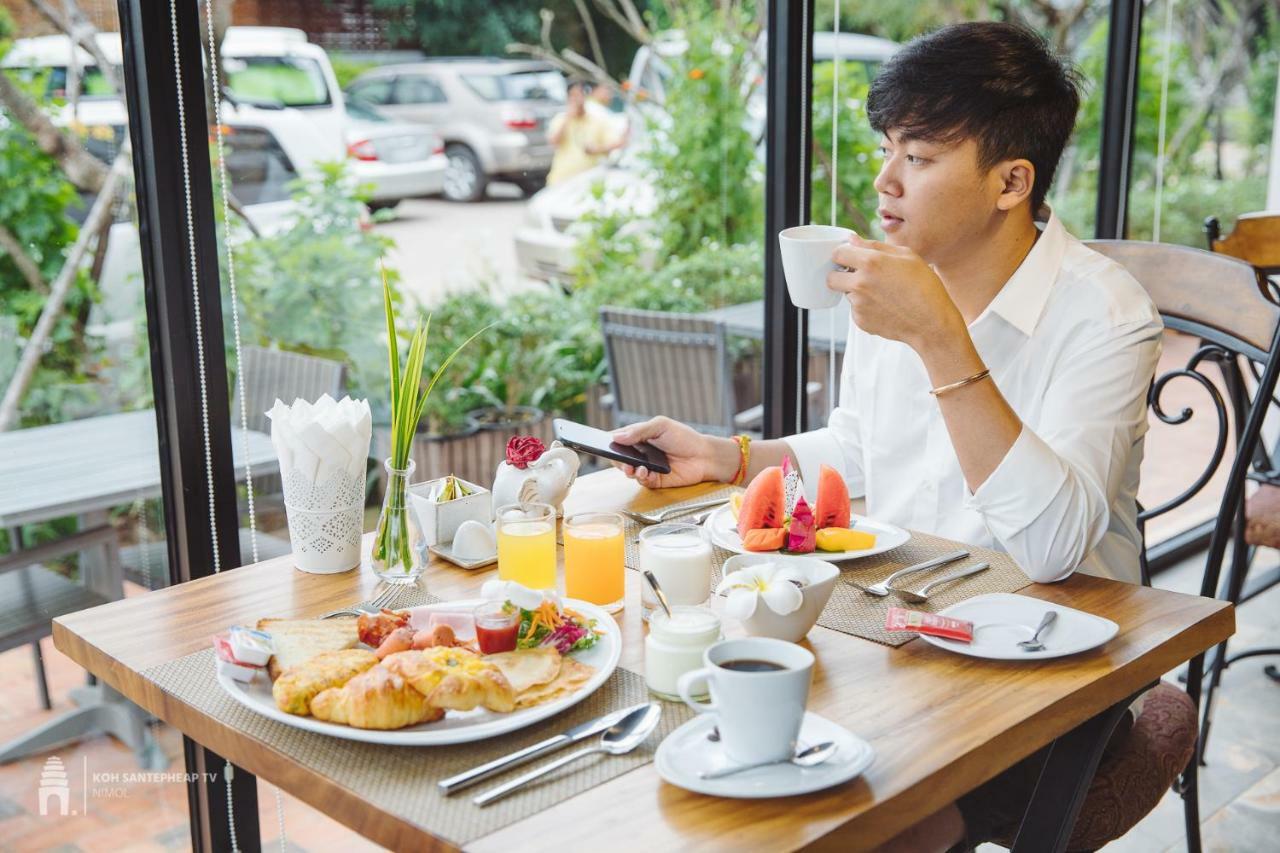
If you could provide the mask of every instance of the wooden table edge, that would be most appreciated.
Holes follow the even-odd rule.
[[[131,670],[114,665],[114,659],[80,637],[55,618],[53,622],[53,641],[56,648],[138,705],[184,734],[193,728],[202,731],[198,743],[302,801],[368,839],[392,850],[459,851],[460,847],[438,838],[412,822],[389,814],[330,778],[314,770],[308,770],[305,784],[292,784],[290,766],[295,760],[258,739],[250,746],[244,746],[245,734],[200,711]]]

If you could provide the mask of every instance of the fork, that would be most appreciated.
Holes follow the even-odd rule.
[[[725,497],[692,504],[672,507],[654,514],[646,514],[624,509],[618,510],[621,514],[643,525],[652,525],[661,523],[675,516],[721,505],[728,502],[729,498]]]
[[[323,614],[318,619],[327,619],[342,616],[359,616],[366,613],[377,613],[395,598],[399,590],[396,585],[389,585],[386,589],[371,601],[366,604],[358,604],[352,607],[340,609]]]
[[[968,557],[969,551],[960,550],[902,569],[892,574],[880,583],[869,586],[863,586],[849,578],[848,582],[864,592],[877,597],[884,597],[890,594],[890,585],[896,580],[907,575],[944,565]]]
[[[984,571],[989,568],[989,563],[983,562],[970,567],[964,568],[928,583],[917,592],[898,589],[892,589],[896,594],[907,601],[913,603],[925,603],[934,588],[969,576]]]

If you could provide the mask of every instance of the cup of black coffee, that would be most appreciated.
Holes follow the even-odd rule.
[[[797,645],[776,639],[756,637],[721,641],[709,647],[704,654],[704,667],[684,675],[678,681],[678,691],[682,699],[697,712],[715,714],[725,752],[735,762],[749,763],[787,760],[794,754],[807,700],[814,661],[812,653]],[[699,702],[692,697],[706,693],[709,689],[711,702]]]

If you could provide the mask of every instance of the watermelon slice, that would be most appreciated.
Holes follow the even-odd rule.
[[[814,512],[816,529],[837,528],[848,528],[851,521],[850,497],[845,480],[836,470],[826,465],[820,466],[818,489]]]
[[[761,471],[749,484],[738,513],[737,524],[739,534],[745,539],[748,531],[766,528],[782,528],[785,518],[783,476],[782,467],[772,466]]]
[[[786,550],[792,553],[812,553],[816,548],[814,515],[803,495],[798,499],[792,515],[788,532]]]

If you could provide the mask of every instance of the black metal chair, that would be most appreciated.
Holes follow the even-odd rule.
[[[1155,377],[1148,401],[1155,416],[1170,426],[1188,422],[1194,413],[1190,406],[1176,412],[1166,412],[1161,402],[1165,389],[1175,380],[1192,380],[1202,388],[1212,405],[1217,422],[1217,438],[1208,463],[1184,492],[1139,514],[1139,526],[1184,504],[1206,487],[1226,459],[1228,440],[1234,432],[1236,445],[1212,534],[1201,585],[1201,596],[1217,596],[1228,543],[1241,558],[1248,550],[1245,542],[1244,487],[1260,443],[1261,428],[1280,374],[1280,307],[1270,296],[1266,280],[1253,267],[1238,260],[1192,248],[1134,241],[1094,241],[1087,245],[1123,265],[1142,284],[1156,304],[1167,328],[1199,337],[1202,342],[1186,365]],[[1198,768],[1203,762],[1203,735],[1199,736],[1173,788],[1183,797],[1188,849],[1194,853],[1200,850],[1198,792]],[[1226,397],[1204,369],[1211,364],[1222,370],[1229,388],[1235,380],[1231,375],[1241,362],[1257,366],[1257,384],[1251,399],[1229,392]],[[1205,662],[1204,654],[1193,659],[1188,670],[1186,694],[1199,713]],[[1144,547],[1141,557],[1143,582],[1150,582]],[[1125,833],[1142,815],[1137,816],[1113,837]],[[1162,684],[1157,690],[1173,691],[1172,685]],[[1201,728],[1207,732],[1207,716]]]

